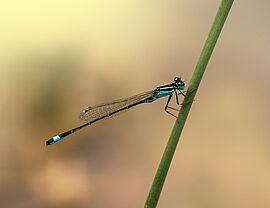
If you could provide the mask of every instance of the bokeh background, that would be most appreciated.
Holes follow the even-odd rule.
[[[102,208],[106,207],[129,208],[143,207],[161,157],[173,126],[175,119],[164,112],[165,98],[153,103],[139,106],[123,114],[95,124],[50,147],[45,147],[45,141],[55,135],[81,124],[77,114],[86,106],[134,95],[171,82],[175,76],[181,76],[189,83],[200,52],[221,1],[191,1],[187,0],[151,1],[134,0],[96,1],[79,0],[75,1],[59,0],[37,1],[31,0],[25,1],[11,0],[0,2],[0,120],[1,124],[0,139],[0,207],[11,207]],[[269,128],[270,116],[269,106],[270,102],[270,48],[269,1],[235,1],[208,66],[185,127],[165,183],[158,206],[162,208],[175,207],[221,207],[270,207],[270,132]]]

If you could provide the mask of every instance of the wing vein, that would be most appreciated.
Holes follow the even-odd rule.
[[[110,116],[119,112],[130,107],[136,104],[142,102],[142,101],[152,97],[154,95],[155,91],[156,90],[152,90],[152,91],[145,92],[134,96],[122,99],[117,100],[110,102],[96,105],[87,107],[88,108],[83,109],[79,115],[79,119],[84,122],[90,122],[96,120],[105,116]]]

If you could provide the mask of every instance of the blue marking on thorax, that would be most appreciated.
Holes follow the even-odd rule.
[[[149,103],[154,101],[158,99],[159,98],[164,97],[171,94],[175,91],[175,89],[171,87],[166,87],[162,88],[157,88],[156,91],[157,89],[156,95],[146,100],[145,102]]]
[[[176,90],[172,89],[169,89],[171,90],[162,90],[157,93],[157,96],[158,98],[166,96],[171,94]]]
[[[185,86],[179,86],[177,87],[181,90],[184,90],[185,88]]]

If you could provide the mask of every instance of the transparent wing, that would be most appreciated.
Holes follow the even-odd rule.
[[[81,111],[79,115],[79,119],[84,122],[90,122],[103,117],[106,116],[110,116],[122,111],[148,98],[150,98],[154,95],[155,91],[156,90],[152,90],[152,91],[145,92],[131,97],[122,99],[116,100],[112,102],[102,104],[91,106],[88,107]]]

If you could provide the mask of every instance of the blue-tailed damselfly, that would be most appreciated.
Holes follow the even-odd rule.
[[[180,77],[175,77],[173,83],[157,87],[156,89],[127,98],[122,99],[111,102],[88,107],[81,111],[79,117],[85,124],[60,134],[46,141],[46,145],[50,145],[81,129],[98,121],[111,116],[142,103],[150,103],[162,97],[169,96],[165,107],[165,111],[170,114],[176,117],[175,115],[168,111],[168,108],[175,110],[178,110],[169,106],[173,93],[175,93],[176,97],[177,104],[180,105],[179,101],[178,96],[181,95],[185,96],[182,91],[185,87],[185,83]]]

